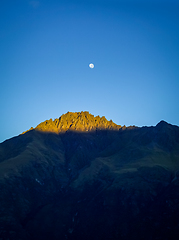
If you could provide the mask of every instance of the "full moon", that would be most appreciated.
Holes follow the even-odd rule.
[[[94,64],[92,63],[90,63],[89,66],[90,68],[94,68]]]

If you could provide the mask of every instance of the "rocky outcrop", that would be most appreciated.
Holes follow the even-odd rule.
[[[64,114],[59,118],[54,120],[50,119],[43,122],[38,125],[35,129],[40,131],[47,132],[52,132],[57,133],[69,131],[81,131],[79,132],[88,131],[103,130],[105,129],[118,130],[122,127],[112,122],[112,120],[108,121],[104,116],[102,117],[96,116],[96,117],[88,112],[87,111],[85,112],[74,112],[76,113],[70,112]]]

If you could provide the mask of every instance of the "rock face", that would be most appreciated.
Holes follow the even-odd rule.
[[[104,116],[102,117],[97,116],[95,117],[91,114],[88,112],[79,112],[71,113],[73,112],[69,112],[67,113],[62,115],[59,119],[55,119],[54,121],[51,119],[43,122],[38,125],[35,129],[40,131],[47,132],[52,132],[57,133],[69,131],[74,131],[78,132],[91,131],[107,129],[114,130],[118,130],[122,127],[121,126],[116,124],[111,121],[107,121],[107,120]]]
[[[126,128],[100,117],[95,117],[87,112],[68,113],[53,121],[49,120],[42,123],[23,134],[0,143],[0,239],[26,240],[53,239],[90,239],[101,240],[106,239],[121,240],[158,239],[178,239],[179,235],[179,128],[162,121],[154,127],[132,127]]]

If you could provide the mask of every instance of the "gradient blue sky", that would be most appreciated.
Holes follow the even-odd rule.
[[[94,115],[105,116],[108,120],[112,119],[116,123],[122,125],[150,126],[157,124],[160,120],[164,120],[172,124],[179,125],[179,2],[172,0],[145,0],[141,1],[129,0],[124,1],[116,0],[86,0],[80,1],[70,0],[48,0],[31,1],[25,0],[0,0],[0,97],[0,142],[16,135],[50,118],[54,119],[69,111],[88,111]],[[95,68],[91,70],[88,66],[91,62],[95,64]]]

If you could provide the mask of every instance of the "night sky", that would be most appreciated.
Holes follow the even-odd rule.
[[[31,1],[25,0],[0,0],[0,7],[0,112],[0,142],[17,135],[45,120],[58,118],[66,112],[87,111],[94,115],[105,116],[108,120],[112,119],[116,123],[121,125],[152,126],[163,120],[175,125],[179,125],[179,4],[178,0],[145,0],[141,1],[131,0],[83,0],[79,1],[71,0],[48,0]],[[94,68],[89,68],[90,63],[94,63]]]

